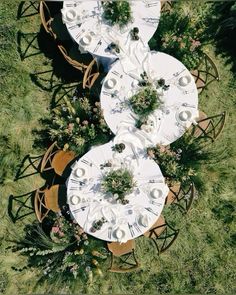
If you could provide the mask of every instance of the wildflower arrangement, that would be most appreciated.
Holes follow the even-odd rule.
[[[102,271],[100,267],[100,262],[107,258],[107,251],[101,240],[95,240],[88,236],[79,225],[72,221],[68,221],[63,217],[56,219],[49,236],[45,233],[41,227],[33,225],[29,226],[28,225],[26,237],[17,242],[17,244],[14,250],[29,257],[27,266],[41,268],[42,278],[54,280],[58,280],[59,276],[61,281],[66,281],[69,279],[75,279],[79,276],[84,278],[90,282],[95,274],[102,275]]]
[[[158,94],[155,88],[149,85],[142,87],[136,94],[132,96],[129,100],[130,105],[134,113],[138,115],[141,120],[146,118],[156,109],[160,106],[161,102],[160,102]]]
[[[117,24],[118,25],[121,27],[125,26],[128,22],[129,23],[132,19],[131,9],[129,1],[120,1],[116,0],[118,1],[102,1],[103,11],[103,17],[113,25]]]
[[[132,192],[135,185],[135,181],[134,181],[132,173],[129,170],[120,168],[120,169],[110,171],[110,172],[106,174],[102,181],[102,187],[105,193],[109,193],[113,195],[116,199],[117,201],[123,203],[121,204],[126,204],[130,202],[124,197],[127,195],[131,193]]]
[[[204,31],[205,26],[206,28],[207,17],[203,12],[198,18],[194,18],[189,15],[187,15],[177,7],[169,13],[164,14],[160,20],[157,32],[156,33],[150,42],[151,49],[157,49],[161,51],[171,55],[175,57],[183,63],[187,68],[191,69],[195,69],[199,63],[202,56],[203,46],[207,41],[207,37]],[[178,6],[178,3],[174,4]]]
[[[85,149],[87,145],[92,143],[97,137],[107,135],[108,137],[111,133],[104,119],[100,104],[100,102],[96,102],[92,104],[87,97],[82,97],[74,101],[72,101],[67,98],[64,99],[64,103],[58,107],[53,110],[52,120],[48,126],[48,133],[51,140],[54,141],[56,140],[61,147],[65,146],[70,149],[75,151],[77,154],[81,154]]]
[[[119,143],[121,144],[115,144],[112,148],[112,150],[118,152],[118,153],[122,153],[125,148],[125,144],[123,143]]]
[[[155,160],[158,164],[165,178],[171,183],[179,182],[183,183],[196,180],[198,173],[201,169],[201,163],[212,158],[213,155],[196,139],[192,136],[190,132],[186,132],[182,137],[173,143],[168,147],[157,145],[154,147],[147,148],[147,152],[148,156]]]

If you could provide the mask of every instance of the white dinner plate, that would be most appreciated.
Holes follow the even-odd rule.
[[[156,199],[157,198],[161,198],[163,195],[163,191],[160,189],[154,188],[150,193],[151,197]]]
[[[106,80],[105,84],[106,88],[110,89],[114,89],[116,86],[117,88],[118,82],[115,78],[110,78]]]
[[[74,170],[74,175],[79,178],[83,176],[84,176],[85,172],[85,169],[80,167],[79,167],[75,169]]]
[[[70,202],[72,205],[76,205],[80,203],[81,202],[81,198],[77,195],[72,195],[70,198]]]
[[[117,228],[114,232],[113,234],[115,237],[116,238],[119,240],[125,237],[125,231],[119,228]]]

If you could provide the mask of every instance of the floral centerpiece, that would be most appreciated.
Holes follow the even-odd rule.
[[[125,199],[126,195],[131,193],[132,192],[135,185],[135,181],[134,181],[132,173],[127,169],[123,169],[121,168],[119,169],[110,171],[108,174],[106,174],[102,182],[102,187],[105,192],[105,193],[109,193],[113,195],[116,199],[116,200],[121,202],[123,204],[127,204],[129,201]]]
[[[138,92],[129,99],[130,106],[134,113],[138,115],[140,121],[142,122],[146,120],[148,116],[152,113],[160,106],[161,102],[159,99],[159,96],[155,88],[149,85],[142,87]]]
[[[125,25],[131,21],[132,17],[131,13],[131,9],[129,1],[102,1],[103,11],[104,9],[103,16],[106,20],[107,20],[113,25],[117,24],[121,27]]]

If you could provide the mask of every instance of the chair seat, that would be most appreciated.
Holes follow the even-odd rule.
[[[198,91],[199,95],[200,93],[203,89],[205,86],[205,82],[200,78],[198,70],[195,70],[191,71],[192,76],[194,77],[195,81]]]
[[[50,188],[51,189],[46,189],[45,192],[45,203],[46,207],[54,212],[60,212],[60,207],[59,209],[58,201],[59,185],[55,185]]]
[[[176,200],[176,196],[178,193],[181,185],[180,183],[176,183],[174,186],[170,187],[170,190],[166,198],[166,203],[164,204],[169,205],[175,202]]]
[[[52,160],[52,166],[57,174],[61,176],[62,176],[63,173],[68,164],[75,158],[75,153],[72,151],[66,151],[60,150],[60,151],[56,153]]]
[[[161,233],[165,230],[166,226],[161,226],[165,224],[165,220],[163,216],[161,215],[154,224],[148,231],[143,234],[146,237],[150,238],[154,237],[161,235]],[[154,232],[151,232],[152,228],[153,229],[156,228],[155,231],[155,235]]]
[[[130,253],[134,248],[135,246],[134,240],[129,240],[125,243],[119,243],[117,242],[107,243],[108,248],[113,254],[113,255],[118,257],[122,255]]]
[[[202,130],[201,129],[200,130],[201,127],[204,131],[206,129],[209,123],[209,121],[207,120],[205,121],[197,123],[200,128],[196,128],[195,129],[193,135],[194,137],[198,137],[202,134]],[[199,121],[206,119],[207,117],[207,116],[204,112],[200,111],[199,114],[199,118],[198,116],[197,121]]]

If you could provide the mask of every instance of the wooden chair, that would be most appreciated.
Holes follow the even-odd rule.
[[[161,13],[169,13],[172,9],[172,4],[170,0],[161,0]]]
[[[67,62],[75,68],[80,71],[83,72],[88,68],[88,65],[87,65],[82,62],[76,61],[78,60],[72,59],[69,55],[68,51],[62,44],[58,44],[58,48],[61,53]],[[79,49],[78,52],[79,54]]]
[[[177,206],[182,212],[186,214],[189,210],[190,209],[194,199],[195,193],[195,187],[193,183],[190,183],[190,185],[184,187],[179,183],[169,188],[170,190],[167,196],[165,205],[169,205],[172,204]]]
[[[197,121],[198,124],[193,126],[191,132],[194,137],[200,139],[209,139],[213,142],[216,140],[222,131],[224,127],[226,119],[226,112],[221,112],[223,113],[219,114],[213,116],[207,117],[207,115],[202,112],[201,112],[198,120]]]
[[[50,170],[54,170],[57,175],[62,176],[64,171],[68,165],[75,157],[75,153],[71,151],[64,151],[59,148],[57,144],[57,142],[54,142],[48,149],[44,155],[41,165],[40,170],[41,174],[45,172]]]
[[[140,265],[139,264],[135,256],[135,250],[134,252],[135,244],[134,240],[130,240],[125,243],[116,243],[118,242],[107,243],[108,248],[111,253],[111,264],[109,270],[111,272],[124,273],[133,271],[138,269]]]
[[[35,194],[34,204],[35,212],[37,218],[40,223],[46,218],[50,211],[52,211],[56,213],[60,213],[59,200],[59,185],[53,185],[52,187],[42,190],[38,189]]]
[[[167,223],[162,215],[161,215],[153,226],[145,233],[144,234],[145,237],[151,238],[153,242],[154,242],[157,249],[159,255],[167,250],[174,242],[178,236],[179,232],[180,231],[175,229]]]
[[[195,80],[195,81],[198,91],[199,94],[211,83],[214,81],[219,81],[219,75],[218,70],[215,64],[211,58],[206,54],[204,52],[202,60],[200,62],[197,69],[192,71],[191,72]]]
[[[42,24],[46,32],[50,34],[54,39],[55,37],[55,35],[52,30],[51,26],[52,20],[53,22],[53,17],[52,17],[49,9],[48,6],[45,1],[40,1],[39,6],[39,10],[41,21]]]
[[[88,66],[84,74],[83,81],[83,86],[84,90],[86,88],[90,89],[92,87],[96,80],[99,76],[99,70],[97,62],[94,58]]]

